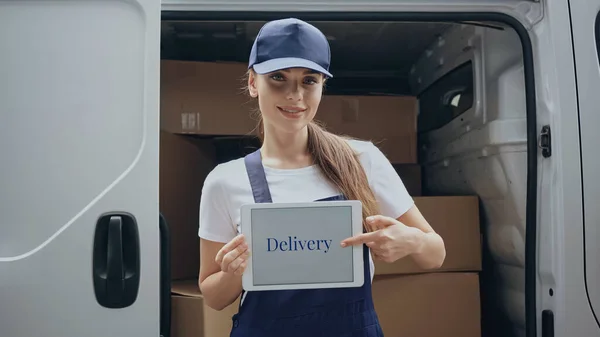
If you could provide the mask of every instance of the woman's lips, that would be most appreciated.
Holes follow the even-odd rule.
[[[293,118],[298,118],[300,117],[302,112],[306,111],[306,108],[293,107],[289,106],[281,106],[283,107],[277,106],[278,110],[283,114],[288,117]]]

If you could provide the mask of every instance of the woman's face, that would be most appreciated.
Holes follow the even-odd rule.
[[[322,74],[303,68],[291,68],[263,75],[259,75],[252,72],[249,77],[249,90],[252,97],[258,98],[259,106],[262,116],[265,129],[274,130],[278,132],[293,133],[300,131],[314,118],[321,100],[324,78]]]

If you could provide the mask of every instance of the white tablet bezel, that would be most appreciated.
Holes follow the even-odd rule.
[[[244,236],[251,253],[252,251],[251,211],[255,209],[299,208],[316,207],[351,207],[352,235],[360,234],[363,232],[362,219],[362,203],[357,200],[341,200],[339,201],[327,201],[292,203],[268,203],[246,204],[241,207],[241,232]],[[264,285],[258,286],[253,284],[253,277],[252,252],[248,258],[247,266],[242,276],[242,286],[245,291],[278,290],[307,289],[330,288],[353,287],[361,287],[364,283],[364,271],[363,248],[361,244],[356,246],[346,247],[342,249],[352,249],[353,263],[353,282],[317,283],[284,284],[282,285]]]

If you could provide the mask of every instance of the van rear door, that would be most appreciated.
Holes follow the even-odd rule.
[[[51,1],[0,1],[0,213],[0,336],[15,337],[79,336],[94,337],[117,336],[142,337],[159,335],[159,277],[158,140],[160,0],[106,1]]]
[[[599,153],[600,135],[600,61],[600,0],[569,0],[576,71],[576,87],[578,103],[578,111],[580,130],[582,186],[583,210],[584,216],[583,221],[584,239],[585,286],[591,312],[599,329],[600,307],[600,246],[600,159]],[[566,247],[566,249],[576,249],[579,247]],[[580,320],[587,316],[580,315]],[[565,230],[569,230],[568,223]]]

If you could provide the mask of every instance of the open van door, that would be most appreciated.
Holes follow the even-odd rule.
[[[582,187],[584,226],[585,285],[590,309],[599,329],[600,308],[600,166],[599,146],[600,142],[600,37],[600,0],[569,0],[571,16],[572,33],[576,71],[576,88],[577,92],[581,150]],[[596,333],[600,336],[600,329]],[[576,247],[565,249],[578,249]]]
[[[159,280],[158,137],[160,30],[160,0],[108,1],[0,1],[0,212],[0,336],[13,337],[100,337],[111,336],[146,337],[159,335]]]

